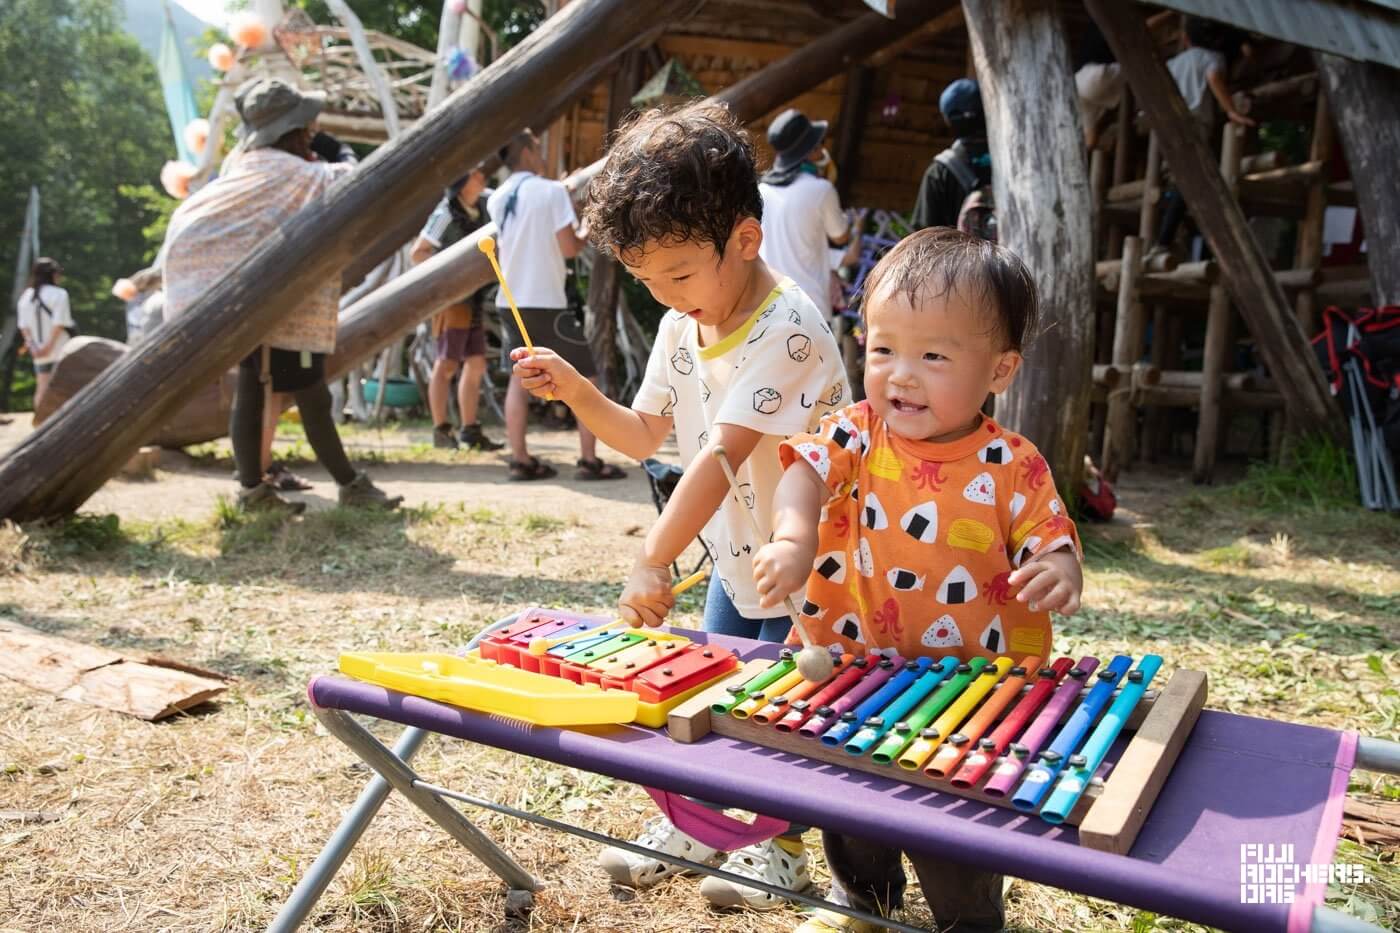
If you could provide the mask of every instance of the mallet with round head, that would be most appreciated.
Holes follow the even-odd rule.
[[[814,644],[799,620],[799,614],[789,595],[784,595],[783,601],[792,623],[793,628],[798,634],[804,646],[797,656],[796,663],[797,669],[805,679],[815,682],[822,682],[829,678],[834,670],[834,659],[830,650]],[[765,542],[756,517],[744,498],[723,446],[715,446],[714,455],[721,465],[734,496],[738,499],[750,521],[756,546],[760,546]]]
[[[480,251],[485,254],[497,278],[502,292],[505,296],[523,341],[528,352],[533,356],[534,348],[523,320],[498,260],[496,252],[496,245],[494,237],[484,235],[478,244]],[[553,401],[553,394],[547,394],[547,399]]]

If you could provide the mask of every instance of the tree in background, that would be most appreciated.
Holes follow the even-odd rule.
[[[154,64],[123,28],[119,9],[113,0],[6,0],[0,6],[0,60],[9,64],[0,71],[0,267],[7,282],[14,264],[29,185],[38,185],[42,196],[41,250],[62,262],[76,320],[82,333],[124,338],[123,304],[110,295],[111,282],[144,266],[152,256],[142,229],[157,222],[159,197],[154,186],[162,164],[170,156],[171,142]],[[14,346],[0,363],[0,410],[28,404],[29,366],[16,366]]]
[[[352,7],[366,29],[374,30],[412,43],[423,49],[433,50],[437,49],[438,31],[442,7],[441,3],[426,3],[413,0],[353,0]],[[546,16],[542,0],[483,0],[482,16],[498,36],[502,53],[512,47],[532,32]],[[329,24],[337,22],[323,0],[294,0],[294,5],[302,7],[316,23]]]

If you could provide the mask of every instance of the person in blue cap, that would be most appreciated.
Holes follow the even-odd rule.
[[[921,181],[911,223],[915,230],[936,226],[956,227],[964,203],[972,192],[990,186],[992,167],[986,137],[985,117],[978,82],[964,77],[949,84],[940,95],[939,108],[955,137],[953,145],[934,156]]]

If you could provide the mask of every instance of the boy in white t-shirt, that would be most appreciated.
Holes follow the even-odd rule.
[[[595,245],[617,257],[669,310],[661,321],[643,384],[630,408],[610,401],[555,352],[514,350],[515,373],[532,393],[560,398],[608,445],[640,460],[652,455],[674,428],[685,474],[646,539],[619,603],[621,614],[631,624],[659,625],[673,606],[670,564],[699,533],[717,566],[705,603],[705,630],[770,640],[784,638],[790,625],[783,608],[762,608],[753,581],[752,555],[768,536],[755,541],[748,509],[766,529],[781,468],[777,446],[789,435],[805,430],[850,398],[839,352],[820,311],[795,284],[774,274],[760,257],[762,206],[750,138],[723,105],[701,102],[670,113],[651,111],[639,117],[620,133],[590,191],[588,220]],[[795,889],[810,885],[800,833],[732,852],[725,870]],[[642,887],[657,882],[675,870],[659,861],[610,848],[601,860],[613,880]],[[717,861],[722,855],[679,832],[659,816],[639,843],[698,861]],[[782,900],[752,888],[708,877],[701,891],[717,904],[763,908],[781,906]],[[737,476],[745,502],[735,499],[712,450],[722,444]]]

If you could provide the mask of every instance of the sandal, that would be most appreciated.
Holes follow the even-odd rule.
[[[527,463],[514,460],[509,461],[509,481],[531,481],[550,478],[557,475],[557,470],[548,464],[532,456]]]
[[[613,480],[627,477],[625,471],[614,465],[605,463],[599,457],[590,459],[580,458],[576,463],[576,479],[589,481],[598,480]]]

